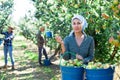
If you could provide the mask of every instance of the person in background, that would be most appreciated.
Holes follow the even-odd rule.
[[[85,28],[87,28],[88,25],[86,19],[81,15],[74,15],[74,16],[71,21],[72,23],[72,29],[73,29],[68,36],[65,37],[64,40],[60,37],[62,36],[56,36],[55,38],[57,42],[61,44],[62,54],[64,54],[66,52],[71,52],[75,54],[75,56],[70,54],[66,54],[64,57],[64,59],[77,59],[82,60],[84,64],[86,64],[90,61],[93,60],[94,56],[94,41],[93,37],[88,35],[84,32]]]
[[[40,28],[36,36],[37,40],[37,43],[39,55],[38,59],[39,63],[39,65],[43,65],[41,60],[42,56],[42,52],[47,60],[48,58],[47,53],[45,48],[44,47],[45,41],[42,35],[41,35],[43,31],[44,33],[45,28],[44,27],[40,27]]]
[[[14,28],[11,26],[9,26],[8,29],[8,31],[4,31],[6,32],[1,31],[1,34],[5,35],[4,42],[4,56],[5,66],[4,64],[3,68],[7,69],[7,68],[8,59],[7,61],[8,56],[8,52],[11,60],[12,66],[12,68],[10,69],[14,70],[15,69],[14,64],[13,50],[13,46],[12,43],[14,36],[13,32]]]

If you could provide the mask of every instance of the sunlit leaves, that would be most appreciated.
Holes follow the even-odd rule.
[[[116,2],[114,1],[116,0],[35,0],[35,6],[37,10],[36,11],[35,17],[37,20],[35,21],[35,25],[38,29],[41,26],[45,26],[46,29],[52,31],[53,33],[53,35],[58,34],[63,38],[67,35],[69,34],[72,29],[71,24],[71,19],[74,14],[80,14],[84,16],[87,20],[88,24],[88,28],[84,31],[88,34],[94,37],[95,43],[95,60],[99,61],[103,61],[105,62],[109,59],[111,54],[112,54],[113,49],[111,49],[111,46],[108,41],[110,36],[117,32],[117,30],[120,30],[119,25],[120,27],[120,23],[119,12],[120,12],[119,5],[120,3]],[[54,38],[50,38],[48,44],[49,45],[53,48],[56,48],[56,44]]]
[[[12,12],[13,0],[0,0],[0,29],[2,30],[4,26],[5,24],[6,26],[7,21],[9,16]]]

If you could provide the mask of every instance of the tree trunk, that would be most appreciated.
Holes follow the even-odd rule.
[[[60,45],[55,49],[55,53],[50,57],[50,60],[54,58],[52,57],[55,57],[60,50],[61,46]]]
[[[115,56],[117,53],[118,47],[115,46],[112,54],[110,58],[110,60],[113,60]]]

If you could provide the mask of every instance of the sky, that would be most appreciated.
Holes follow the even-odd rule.
[[[12,15],[13,19],[13,22],[14,20],[17,24],[18,23],[20,18],[25,16],[25,14],[27,14],[30,9],[32,11],[32,15],[34,13],[35,9],[35,7],[34,7],[32,2],[29,0],[14,0],[14,10]]]

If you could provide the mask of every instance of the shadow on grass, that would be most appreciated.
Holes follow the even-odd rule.
[[[22,64],[26,62],[21,62],[19,63],[14,71],[12,71],[9,69],[5,71],[0,72],[6,77],[2,80],[6,79],[4,80],[53,80],[54,77],[54,80],[58,80],[56,75],[59,75],[60,74],[59,65],[51,64],[53,65],[47,66],[39,66],[37,62],[28,61],[28,62],[25,63],[27,64]],[[1,77],[0,79],[1,80]]]

